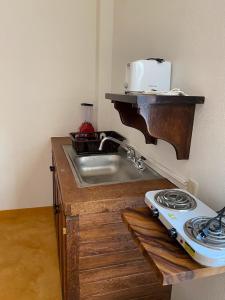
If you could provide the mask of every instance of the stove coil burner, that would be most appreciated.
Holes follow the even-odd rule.
[[[212,220],[212,218],[204,217],[198,217],[188,220],[184,225],[184,230],[188,237],[199,244],[200,244],[209,248],[218,249],[225,249],[225,224],[221,223],[219,227],[218,225],[218,221],[216,220]],[[204,229],[207,228],[207,234],[203,235],[201,233],[206,230]],[[209,224],[209,226],[206,225]]]
[[[155,196],[155,201],[161,206],[165,208],[182,211],[185,210],[193,210],[197,205],[195,199],[188,194],[182,191],[178,190],[165,190],[158,192]]]

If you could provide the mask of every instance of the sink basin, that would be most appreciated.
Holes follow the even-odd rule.
[[[63,146],[66,155],[71,167],[72,171],[77,182],[80,187],[91,186],[105,184],[121,183],[124,182],[146,180],[161,178],[161,176],[149,167],[150,166],[145,165],[145,170],[141,171],[136,168],[132,162],[127,159],[125,151],[123,150],[115,154],[103,154],[84,156],[77,155],[72,146],[68,145]]]
[[[117,173],[119,170],[121,162],[121,157],[118,155],[95,155],[91,156],[87,156],[79,157],[80,156],[75,157],[73,162],[74,162],[78,170],[79,170],[80,176],[84,177],[103,176],[111,176]]]

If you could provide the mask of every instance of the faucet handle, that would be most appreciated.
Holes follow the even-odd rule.
[[[142,171],[145,169],[144,160],[147,160],[142,156],[140,157],[136,160],[135,164],[138,169]]]
[[[134,148],[130,147],[132,146],[127,146],[127,158],[133,160],[135,157],[135,152]]]

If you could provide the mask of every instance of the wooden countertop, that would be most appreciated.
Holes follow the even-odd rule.
[[[179,244],[179,243],[171,239],[168,235],[166,228],[162,225],[158,219],[152,217],[148,208],[142,208],[140,209],[127,209],[123,214],[123,221],[127,224],[130,231],[146,257],[155,269],[163,285],[167,285],[176,284],[186,280],[202,278],[218,274],[225,273],[225,267],[204,267],[193,260]]]
[[[59,183],[63,201],[64,210],[66,215],[74,215],[88,213],[93,213],[111,211],[116,211],[128,207],[136,207],[137,203],[137,199],[144,199],[144,196],[147,191],[152,190],[169,188],[173,188],[174,186],[171,182],[166,179],[162,179],[116,184],[79,188],[77,185],[69,164],[63,149],[61,146],[71,144],[71,141],[69,137],[54,137],[51,139],[52,143],[52,150],[54,165],[55,165]],[[144,201],[142,201],[143,205],[144,207]]]

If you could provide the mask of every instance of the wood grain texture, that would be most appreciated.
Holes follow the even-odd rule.
[[[119,212],[111,212],[110,215],[107,211],[107,213],[97,213],[93,214],[93,213],[82,215],[80,217],[80,230],[89,228],[93,228],[93,226],[97,226],[107,224],[115,224],[122,223],[122,219],[120,214],[117,213]]]
[[[176,284],[186,280],[202,278],[218,274],[225,272],[225,267],[204,267],[194,261],[180,245],[169,237],[166,229],[158,219],[152,217],[149,209],[147,208],[133,210],[131,209],[126,210],[123,214],[123,218],[134,238],[147,258],[151,265],[155,270],[163,285],[167,285]]]
[[[173,145],[176,152],[177,159],[188,159],[189,157],[191,141],[193,125],[195,109],[195,105],[185,104],[180,104],[172,105],[168,104],[162,105],[159,104],[150,106],[147,110],[141,108],[140,112],[144,117],[148,125],[148,130],[151,135],[157,138],[164,140]]]
[[[130,103],[118,102],[114,102],[114,108],[119,112],[121,121],[124,125],[134,128],[142,132],[145,138],[145,142],[148,144],[157,144],[157,139],[151,136],[148,130],[148,128],[145,120],[142,115],[141,115],[137,113],[138,109],[137,107]]]
[[[143,260],[143,258],[140,254],[140,250],[138,249],[133,249],[131,250],[118,252],[114,252],[111,254],[95,255],[97,256],[81,257],[80,260],[80,271],[85,270],[93,268],[102,268],[111,265],[116,265],[131,262],[129,261],[139,260]]]
[[[57,175],[54,171],[53,176],[53,197],[54,213],[55,219],[56,233],[58,249],[59,265],[60,269],[60,273],[62,290],[62,296],[65,300],[67,296],[67,284],[66,279],[67,267],[65,263],[67,253],[66,248],[66,237],[63,233],[63,229],[66,225],[66,218],[64,214],[64,210],[63,210],[61,194],[58,181]]]
[[[140,286],[147,285],[154,280],[155,280],[155,274],[151,272],[145,272],[147,273],[142,273],[130,275],[125,277],[126,278],[118,277],[98,282],[93,282],[82,284],[81,282],[81,292],[84,297],[90,296],[95,294],[97,292],[96,291],[100,294],[112,293],[116,290],[121,290],[128,289],[134,287]]]
[[[143,286],[133,287],[127,289],[115,291],[111,293],[101,294],[97,294],[85,297],[85,296],[80,298],[83,300],[130,300],[137,299],[137,297],[149,297],[146,299],[157,300],[169,300],[170,298],[171,288],[169,287],[163,288],[165,289],[161,292],[159,291],[157,287],[150,285],[141,285]]]
[[[144,135],[147,144],[157,144],[157,139],[163,139],[174,146],[176,153],[177,159],[188,159],[190,150],[192,131],[194,118],[195,106],[197,104],[204,103],[204,97],[192,96],[174,96],[158,95],[136,94],[106,94],[106,99],[110,99],[114,104],[115,109],[119,112],[121,120],[123,124],[140,130]]]
[[[67,297],[64,299],[71,300],[76,300],[80,299],[80,289],[79,266],[79,216],[73,216],[71,217],[67,217],[66,220],[66,230],[67,232],[65,236],[66,236],[66,258],[64,262],[66,265],[67,272],[65,277],[64,279],[66,282],[67,293]]]
[[[82,242],[86,240],[90,241],[103,240],[111,240],[115,238],[117,239],[118,237],[118,232],[120,236],[123,236],[127,234],[127,229],[122,222],[117,224],[107,224],[95,226],[91,227],[93,228],[81,229],[80,232],[80,241]]]
[[[111,240],[113,239],[108,240],[107,243],[105,241],[101,241],[87,242],[83,242],[80,246],[80,257],[90,256],[95,255],[99,255],[111,253],[117,252],[115,253],[132,250],[137,248],[137,246],[131,238],[130,233],[128,233],[124,236],[119,235],[119,236],[120,237],[115,240]]]
[[[90,282],[95,282],[108,279],[126,276],[134,274],[149,272],[150,269],[148,264],[143,259],[140,261],[135,261],[121,264],[117,265],[110,265],[106,267],[97,269],[93,269],[85,270],[80,272],[80,281],[84,284]]]
[[[162,179],[125,183],[119,184],[96,186],[92,187],[80,188],[77,185],[66,157],[62,147],[64,145],[71,144],[70,138],[52,138],[52,149],[54,162],[54,166],[56,170],[60,188],[65,215],[77,215],[93,213],[100,213],[110,211],[118,212],[127,207],[134,207],[132,208],[143,206],[143,198],[145,193],[150,190],[169,188],[173,188],[175,186],[166,179],[162,178]]]
[[[118,216],[121,213],[109,212],[108,213],[80,215],[80,257],[79,261],[80,295],[80,299],[118,299],[116,300],[132,299],[135,297],[151,296],[155,299],[165,300],[170,299],[171,287],[163,287],[157,277],[154,269],[149,265],[139,249],[132,239],[127,227]]]
[[[162,104],[160,105],[167,104],[203,104],[205,99],[205,97],[201,96],[176,96],[160,95],[140,94],[141,93],[133,94],[135,93],[129,94],[122,94],[106,93],[105,96],[106,99],[109,99],[113,101],[117,101],[127,103],[136,104],[141,101],[152,105],[157,104]]]

